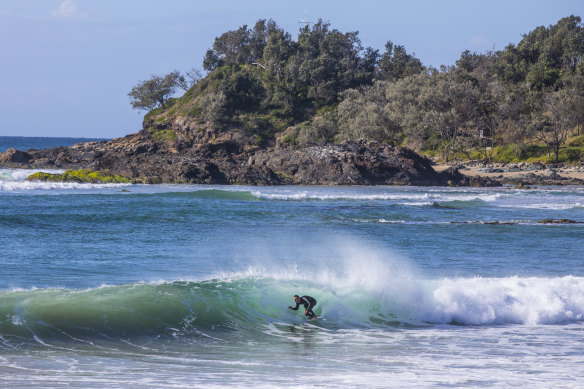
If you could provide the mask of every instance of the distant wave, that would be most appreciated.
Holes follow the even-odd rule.
[[[85,290],[58,289],[0,290],[0,338],[7,342],[12,338],[27,339],[41,342],[53,338],[90,340],[96,338],[118,339],[139,336],[167,337],[196,336],[217,336],[235,331],[257,331],[271,323],[302,323],[302,314],[286,309],[294,293],[307,293],[319,300],[315,311],[328,319],[319,324],[331,329],[350,328],[376,328],[400,323],[478,325],[519,324],[557,324],[584,320],[584,277],[544,278],[472,278],[429,280],[398,279],[388,280],[385,286],[371,284],[358,286],[346,280],[337,286],[311,283],[297,279],[241,275],[203,281],[181,281],[109,286]]]
[[[435,202],[456,202],[454,201],[467,202],[481,201],[484,203],[494,201],[501,197],[501,194],[486,193],[482,194],[478,193],[443,192],[431,191],[426,192],[416,191],[389,191],[380,193],[344,192],[340,191],[336,194],[330,190],[319,194],[318,190],[304,191],[297,191],[289,193],[277,192],[270,192],[259,190],[255,190],[251,193],[259,198],[271,200],[284,200],[288,201],[311,200],[317,201],[320,200],[352,200],[375,201],[397,201],[404,205],[429,205]]]
[[[289,193],[284,193],[278,192],[272,193],[256,190],[252,192],[254,196],[264,199],[271,200],[298,201],[309,200],[317,201],[344,200],[362,200],[366,201],[387,200],[421,200],[428,199],[430,195],[423,193],[380,193],[376,194],[350,193],[320,193],[312,191],[304,191]]]

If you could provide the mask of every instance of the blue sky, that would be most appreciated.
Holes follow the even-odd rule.
[[[173,70],[186,71],[194,67],[201,68],[202,58],[216,36],[245,24],[253,25],[258,18],[271,18],[295,37],[306,9],[309,22],[322,18],[341,31],[358,31],[363,45],[382,49],[387,40],[403,45],[409,53],[414,53],[426,66],[452,65],[465,49],[481,52],[494,48],[502,49],[509,43],[517,43],[523,35],[538,26],[554,24],[561,18],[572,14],[584,17],[584,0],[519,0],[391,1],[363,0],[359,1],[325,0],[315,1],[252,0],[206,1],[171,0],[161,1],[138,0],[0,0],[0,136],[19,136],[119,137],[139,131],[144,113],[131,109],[127,93],[136,83],[155,74],[164,74]]]

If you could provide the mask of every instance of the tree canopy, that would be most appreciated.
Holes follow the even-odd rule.
[[[136,109],[152,110],[158,107],[165,108],[169,98],[174,95],[180,83],[186,82],[179,72],[175,71],[163,76],[154,75],[149,79],[138,83],[128,94],[132,107]]]

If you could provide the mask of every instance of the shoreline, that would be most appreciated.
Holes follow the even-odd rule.
[[[521,185],[584,185],[584,166],[545,165],[540,163],[496,163],[487,165],[475,162],[465,163],[437,164],[432,167],[439,173],[453,167],[457,168],[462,174],[471,177],[475,177],[488,178],[499,181],[504,184]]]

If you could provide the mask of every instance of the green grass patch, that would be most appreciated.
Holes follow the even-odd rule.
[[[571,138],[566,142],[566,146],[569,147],[584,147],[584,135],[579,135],[581,136],[576,136]]]
[[[290,134],[286,134],[279,140],[283,143],[286,143],[292,145],[296,143],[297,139],[296,137]]]
[[[158,107],[152,110],[145,115],[143,121],[144,124],[148,124],[150,123],[150,119],[161,114],[166,110],[171,108],[179,100],[176,98],[171,98],[166,101],[165,107]]]
[[[150,131],[154,140],[158,142],[172,142],[176,141],[177,137],[176,132],[173,130],[168,129],[162,130],[157,130],[157,131],[152,128],[151,127]]]

